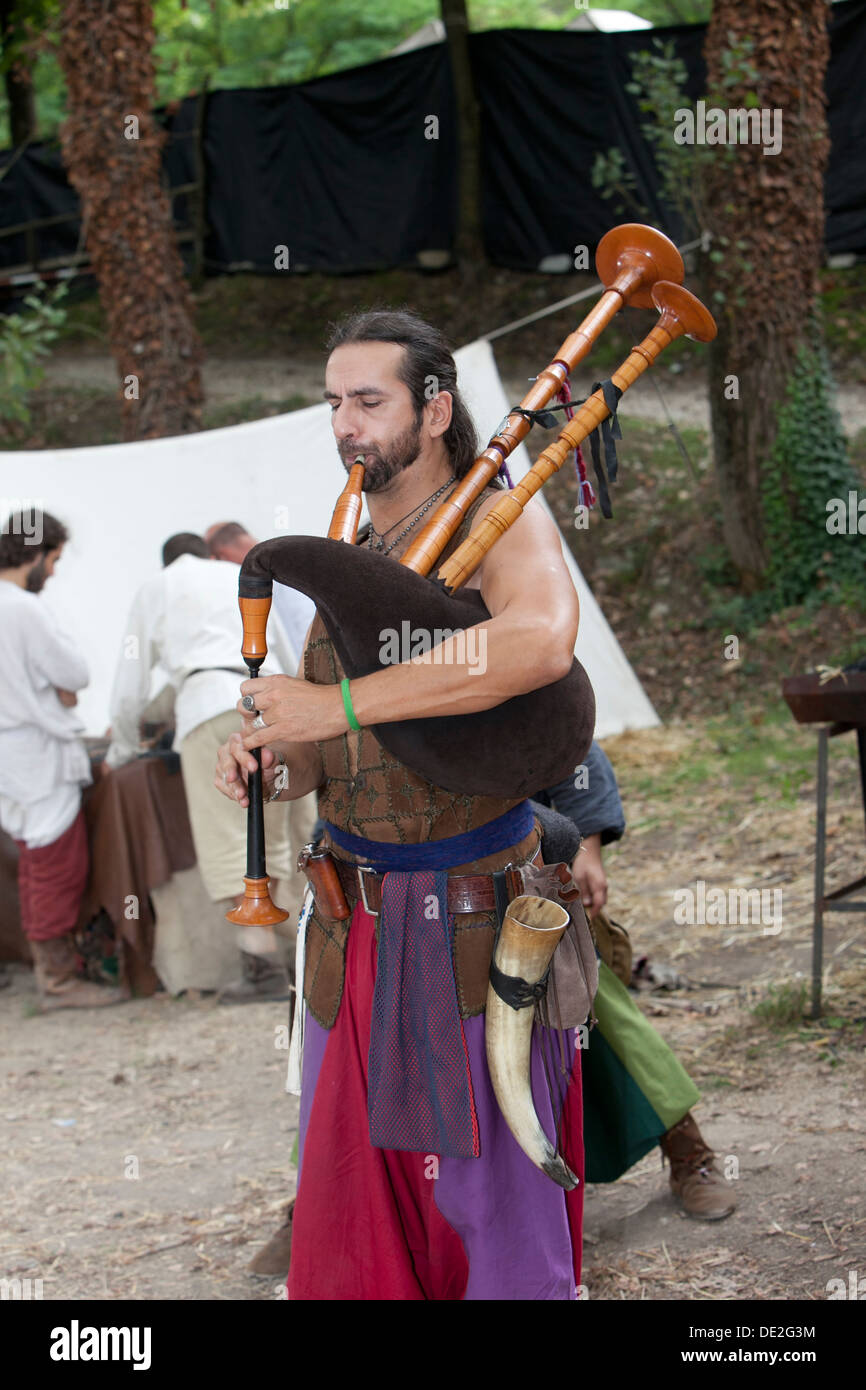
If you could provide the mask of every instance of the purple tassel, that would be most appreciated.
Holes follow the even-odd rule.
[[[513,482],[511,478],[506,459],[503,458],[497,476],[505,481],[509,490],[513,490],[514,486]]]

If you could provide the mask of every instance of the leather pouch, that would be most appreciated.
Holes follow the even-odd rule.
[[[580,897],[566,864],[528,864],[523,866],[524,893],[543,897],[557,902],[569,912],[570,921],[552,959],[545,1008],[549,1025],[565,1029],[578,1027],[587,1021],[598,986],[598,966],[596,952]]]

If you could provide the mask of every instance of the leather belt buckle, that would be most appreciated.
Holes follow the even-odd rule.
[[[372,909],[369,904],[367,899],[364,875],[377,872],[368,866],[357,864],[353,866],[357,870],[361,900],[365,911],[374,918],[378,919],[379,912]]]

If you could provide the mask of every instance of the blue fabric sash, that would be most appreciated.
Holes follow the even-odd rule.
[[[447,867],[478,860],[520,842],[531,831],[535,818],[528,800],[486,825],[460,835],[418,845],[396,845],[370,841],[324,823],[336,846],[359,856],[365,864],[384,874],[368,1065],[368,1117],[372,1147],[463,1158],[480,1156],[478,1120],[453,968],[453,920],[447,910]]]
[[[395,844],[370,840],[347,832],[325,820],[324,825],[335,845],[356,856],[379,873],[390,869],[408,871],[445,869],[486,857],[506,849],[524,839],[534,827],[534,814],[530,803],[527,799],[500,816],[482,826],[459,835],[419,844]]]
[[[444,870],[390,871],[384,877],[368,1063],[368,1119],[371,1144],[375,1147],[460,1158],[479,1157],[478,1123],[452,964],[453,922],[447,912],[447,875]]]

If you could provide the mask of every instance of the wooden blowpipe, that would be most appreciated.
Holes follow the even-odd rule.
[[[243,900],[239,906],[226,914],[228,920],[243,926],[272,926],[286,920],[289,914],[275,905],[271,899],[265,859],[265,848],[261,748],[252,750],[257,766],[248,776],[247,841],[247,871],[244,877],[245,889]],[[251,679],[255,679],[267,654],[266,630],[268,614],[271,606],[271,586],[268,582],[266,595],[259,586],[259,593],[252,596],[241,594],[239,604],[243,625],[242,654]],[[241,587],[246,584],[242,576]]]
[[[519,518],[527,502],[562,465],[576,445],[582,442],[610,413],[599,389],[584,402],[553,444],[549,445],[513,490],[505,494],[440,569],[437,576],[451,593],[473,575],[489,549]],[[699,300],[680,285],[659,281],[652,290],[652,300],[660,312],[660,317],[648,336],[635,347],[611,379],[622,393],[650,366],[663,349],[678,337],[685,335],[697,341],[708,342],[716,336],[716,325],[712,316]]]
[[[642,224],[624,224],[608,231],[598,244],[595,269],[606,290],[584,320],[564,342],[552,362],[539,375],[519,406],[523,410],[539,411],[551,403],[576,365],[586,356],[594,342],[626,301],[643,308],[652,308],[651,290],[657,281],[681,283],[684,273],[683,261],[675,245],[660,231]],[[503,462],[530,431],[530,420],[512,410],[486,448],[446,500],[441,503],[399,562],[421,574],[429,574],[470,508],[499,471]]]
[[[354,461],[346,484],[337,501],[328,532],[329,539],[355,544],[362,510],[362,494],[365,471],[364,455],[358,455]]]

